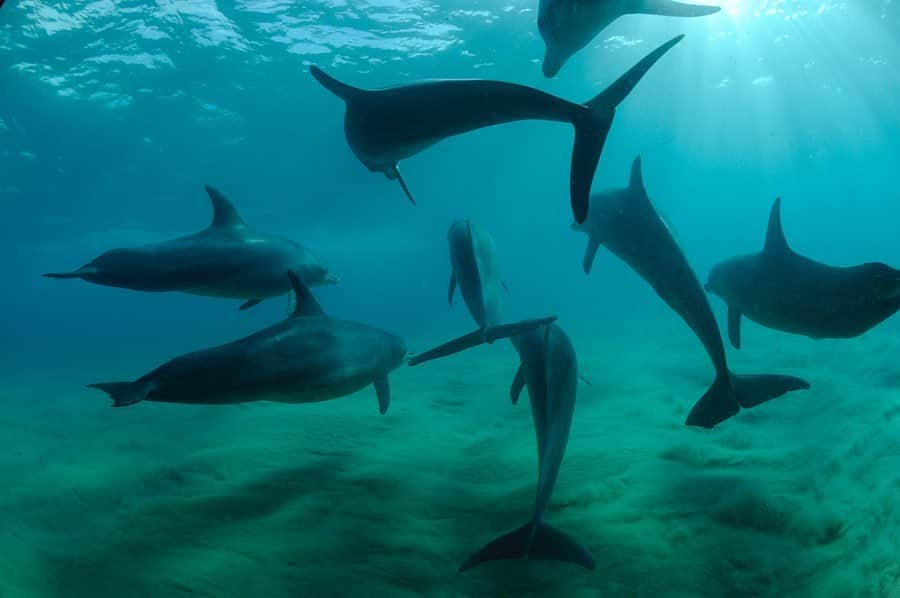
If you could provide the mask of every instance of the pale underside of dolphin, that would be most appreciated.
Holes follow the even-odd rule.
[[[581,223],[586,215],[591,184],[618,105],[624,100],[643,76],[663,55],[684,37],[679,35],[651,52],[600,94],[582,104],[574,103],[523,85],[487,80],[435,80],[376,90],[363,90],[338,81],[316,66],[311,67],[310,72],[323,86],[343,100],[346,105],[344,128],[347,140],[354,154],[370,171],[383,173],[391,179],[399,182],[411,201],[413,197],[400,174],[398,163],[446,138],[483,128],[520,120],[545,120],[569,123],[575,127],[570,174],[570,199],[575,220]]]
[[[301,403],[324,401],[348,395],[370,384],[374,385],[380,412],[385,414],[391,401],[387,375],[402,364],[406,355],[405,342],[399,337],[366,325],[328,317],[296,274],[290,272],[290,279],[296,298],[294,313],[285,320],[247,337],[221,346],[194,352],[173,359],[133,382],[114,382],[89,385],[107,393],[117,407],[128,406],[143,401],[196,404],[228,404],[258,401]]]
[[[309,287],[339,282],[312,251],[300,244],[284,238],[258,232],[249,228],[230,200],[214,188],[207,186],[206,190],[213,208],[213,219],[208,228],[195,234],[142,247],[114,249],[105,253],[79,269],[71,272],[45,274],[46,278],[77,278],[100,285],[152,292],[176,291],[205,296],[245,299],[242,309],[258,304],[261,300],[289,293],[291,288],[285,272],[294,270]]]
[[[543,62],[543,72],[546,77],[554,77],[570,57],[585,47],[604,29],[620,17],[631,14],[656,15],[674,17],[700,17],[718,13],[721,7],[682,3],[671,0],[540,0],[539,4],[537,24],[538,30],[545,44],[545,56]]]
[[[713,364],[716,374],[714,383],[694,406],[687,418],[687,425],[712,427],[738,413],[741,408],[750,408],[795,390],[810,388],[806,381],[792,376],[768,375],[740,376],[729,371],[720,332],[707,298],[689,262],[666,224],[655,209],[645,189],[640,158],[634,159],[629,186],[625,188],[597,193],[592,196],[590,212],[585,223],[572,225],[575,229],[587,233],[589,240],[583,263],[585,272],[589,274],[599,246],[604,246],[638,273],[692,330],[703,345]]]
[[[900,309],[900,272],[884,263],[874,262],[848,267],[835,267],[814,261],[791,250],[785,236],[781,219],[781,198],[772,204],[764,249],[759,253],[733,258],[715,266],[710,274],[706,289],[722,297],[728,306],[728,335],[733,346],[740,349],[742,315],[764,326],[781,331],[817,338],[851,338],[862,334],[890,317]]]

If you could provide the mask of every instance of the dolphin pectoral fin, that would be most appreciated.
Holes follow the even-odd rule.
[[[387,376],[374,380],[374,386],[376,393],[380,413],[385,414],[388,410],[390,403],[390,388]]]
[[[807,381],[797,377],[781,375],[741,375],[731,374],[732,385],[735,391],[736,398],[742,408],[752,408],[793,391],[810,389],[810,385]]]
[[[262,302],[262,299],[250,299],[239,306],[239,310],[245,310],[253,307],[257,305]]]
[[[487,561],[522,558],[534,558],[572,562],[588,569],[595,569],[595,563],[589,552],[566,534],[544,523],[538,521],[529,523],[496,539],[471,556],[459,569],[462,572]]]
[[[406,195],[411,203],[416,207],[417,204],[405,182],[400,172],[398,164],[394,164],[389,173],[388,174],[389,178],[397,180]]]
[[[43,274],[43,277],[54,279],[64,279],[83,278],[85,275],[97,273],[96,267],[92,266],[85,266],[77,270],[71,272],[59,273],[47,273]]]
[[[589,378],[586,377],[583,373],[579,372],[579,378],[581,382],[588,386],[592,387],[593,385]]]
[[[583,269],[586,274],[590,274],[594,260],[595,260],[596,254],[599,249],[600,245],[599,241],[589,237],[588,242],[583,260]]]
[[[741,349],[741,312],[737,309],[731,306],[728,306],[727,319],[728,317],[727,326],[729,339],[735,349]]]
[[[453,297],[456,289],[457,284],[457,280],[455,272],[451,271],[448,290],[448,304],[452,306],[453,301]]]
[[[717,6],[699,5],[676,2],[672,0],[639,0],[634,8],[628,11],[631,14],[640,14],[655,15],[677,17],[698,17],[707,16],[718,12],[722,9]]]
[[[521,392],[525,385],[525,380],[523,372],[523,366],[520,365],[514,377],[510,390],[510,396],[512,404],[516,405],[519,399]]]
[[[156,389],[156,384],[148,380],[144,380],[133,383],[127,382],[117,382],[90,384],[88,387],[100,390],[108,394],[113,402],[113,407],[122,407],[132,405],[146,399],[151,392]]]

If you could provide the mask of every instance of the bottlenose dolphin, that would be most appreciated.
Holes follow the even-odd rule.
[[[323,401],[347,395],[374,383],[380,413],[386,413],[391,399],[387,375],[401,364],[407,354],[403,338],[366,325],[328,317],[296,274],[291,271],[289,279],[296,297],[294,313],[285,320],[245,338],[217,347],[198,351],[175,358],[133,382],[114,382],[89,385],[108,393],[116,407],[132,405],[143,400],[165,402],[199,404],[228,404],[263,400],[287,403],[303,403]]]
[[[289,270],[297,273],[306,285],[315,286],[339,282],[316,255],[302,245],[286,239],[254,231],[248,227],[231,202],[215,188],[206,186],[213,210],[213,220],[208,228],[195,234],[142,247],[112,249],[74,272],[44,274],[50,278],[78,278],[101,285],[153,292],[176,291],[205,296],[246,299],[241,309],[252,307],[264,299],[286,294],[291,288],[285,272]]]
[[[731,342],[738,349],[741,344],[741,316],[745,315],[759,324],[778,330],[818,338],[850,338],[860,335],[891,316],[900,309],[900,271],[882,263],[868,263],[851,267],[832,267],[812,260],[792,251],[786,240],[781,221],[780,198],[775,201],[771,209],[765,246],[760,253],[734,258],[717,265],[711,270],[706,289],[724,299],[728,307],[728,331]]]
[[[570,177],[570,196],[575,220],[581,223],[586,215],[591,185],[616,109],[654,63],[684,37],[678,36],[651,52],[603,92],[583,104],[577,104],[526,86],[489,80],[433,80],[377,90],[363,90],[338,81],[314,65],[310,69],[312,75],[327,89],[346,102],[345,135],[354,154],[370,171],[383,173],[390,179],[398,181],[411,201],[415,202],[400,174],[398,162],[415,154],[446,138],[485,127],[521,120],[546,120],[571,123],[575,128]]]
[[[588,234],[589,239],[583,265],[586,274],[590,272],[597,250],[601,244],[634,269],[687,324],[704,346],[715,368],[716,378],[711,387],[694,406],[687,418],[688,425],[710,428],[738,413],[741,407],[750,408],[794,390],[810,388],[806,381],[792,376],[770,375],[741,376],[730,372],[717,323],[699,281],[667,225],[657,213],[644,187],[640,156],[634,160],[628,188],[597,193],[592,196],[589,217],[583,225],[574,224],[573,228]]]
[[[699,17],[713,14],[719,11],[720,7],[688,4],[667,0],[540,0],[539,5],[537,25],[539,32],[545,43],[546,51],[543,63],[543,72],[546,77],[554,77],[569,58],[587,45],[604,29],[617,19],[628,14],[639,14],[681,17]]]

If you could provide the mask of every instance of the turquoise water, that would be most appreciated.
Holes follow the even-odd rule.
[[[0,352],[0,596],[361,595],[897,596],[900,592],[898,433],[897,319],[848,341],[811,341],[745,323],[745,348],[728,356],[737,371],[777,371],[805,377],[814,386],[704,432],[683,426],[685,415],[713,378],[708,359],[689,330],[634,273],[602,249],[589,278],[580,270],[585,237],[571,232],[568,187],[571,127],[543,122],[514,123],[446,140],[402,164],[419,204],[413,209],[395,183],[360,166],[343,137],[343,106],[308,75],[310,63],[361,87],[389,86],[431,77],[482,77],[527,84],[578,102],[593,96],[650,50],[678,33],[687,37],[652,69],[619,109],[593,187],[624,186],[633,156],[643,156],[646,187],[702,280],[714,262],[761,248],[771,200],[782,195],[785,230],[794,249],[829,264],[900,263],[896,175],[900,138],[898,3],[728,0],[719,14],[695,21],[633,16],[616,21],[550,81],[541,75],[535,1],[444,5],[425,1],[327,2],[250,1],[48,2],[7,0],[0,13],[0,259],[5,275]],[[489,564],[461,575],[455,569],[474,549],[529,517],[535,480],[534,437],[528,406],[509,407],[507,391],[518,360],[508,344],[482,348],[435,364],[394,372],[392,409],[379,417],[371,388],[345,399],[314,405],[254,404],[213,409],[149,403],[115,410],[85,383],[136,377],[175,355],[237,338],[284,318],[284,300],[275,299],[242,313],[235,302],[177,294],[147,294],[40,277],[45,272],[76,268],[107,249],[162,240],[202,229],[211,218],[203,184],[224,190],[254,227],[301,241],[319,253],[343,282],[313,291],[328,313],[394,331],[415,351],[472,329],[461,302],[448,310],[446,229],[453,220],[471,217],[492,233],[508,293],[503,299],[509,319],[557,314],[594,386],[580,387],[570,443],[548,517],[593,552],[597,570],[533,560]],[[710,298],[722,325],[722,301]]]

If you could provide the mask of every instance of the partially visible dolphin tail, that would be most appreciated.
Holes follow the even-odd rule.
[[[156,388],[156,384],[148,380],[133,382],[114,382],[90,384],[87,388],[92,388],[100,390],[108,394],[113,401],[113,407],[120,407],[132,405],[146,399],[149,394]]]
[[[344,83],[329,75],[320,68],[314,65],[310,66],[310,72],[319,83],[346,102],[350,102],[355,97],[365,92],[363,90]]]
[[[575,135],[570,175],[570,193],[573,213],[576,223],[582,224],[587,216],[589,207],[589,197],[594,175],[614,117],[616,108],[629,94],[640,80],[658,60],[685,36],[679,35],[659,47],[647,55],[599,95],[584,103],[588,109],[574,119]]]
[[[540,521],[533,521],[492,541],[470,557],[458,570],[462,572],[482,563],[495,560],[523,558],[534,558],[572,562],[589,569],[595,569],[595,563],[589,552],[576,541],[564,533]]]
[[[735,415],[743,408],[752,408],[792,391],[810,388],[810,384],[801,378],[781,375],[737,375],[730,372],[728,376],[719,375],[710,388],[693,407],[687,419],[687,425],[710,428]]]
[[[72,272],[56,273],[47,273],[43,274],[44,277],[54,279],[65,279],[82,278],[88,274],[96,273],[96,268],[92,266],[86,266]]]
[[[408,361],[408,365],[413,366],[429,361],[448,356],[490,342],[519,335],[544,325],[550,324],[556,320],[556,316],[544,318],[520,321],[515,323],[495,326],[485,329],[479,329],[458,338],[416,355]]]
[[[717,13],[722,9],[718,6],[700,5],[677,2],[673,0],[639,0],[634,8],[628,11],[633,14],[641,14],[656,15],[676,17],[701,17]]]

